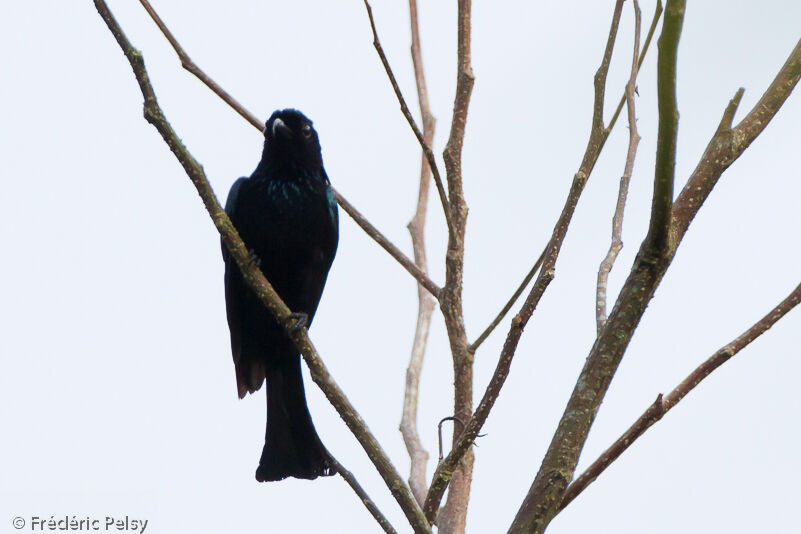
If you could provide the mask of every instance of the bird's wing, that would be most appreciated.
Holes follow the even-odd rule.
[[[222,247],[222,253],[225,264],[225,276],[224,280],[227,318],[230,330],[232,354],[236,369],[238,394],[241,399],[248,392],[258,388],[250,385],[263,380],[263,373],[260,380],[256,377],[249,381],[245,375],[248,365],[243,365],[242,358],[243,344],[247,341],[244,339],[246,327],[243,323],[242,310],[243,304],[242,300],[247,291],[239,272],[239,268],[223,242]],[[240,220],[237,208],[240,202],[240,193],[247,178],[239,178],[231,187],[225,206],[225,210],[237,230]]]
[[[225,205],[225,212],[231,220],[235,227],[237,227],[237,212],[236,208],[240,191],[243,184],[246,180],[244,176],[235,181],[230,190]],[[227,268],[230,262],[235,266],[228,250],[224,243],[221,240],[223,258]]]

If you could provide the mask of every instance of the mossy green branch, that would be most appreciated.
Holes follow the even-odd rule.
[[[291,312],[262,273],[249,259],[248,251],[230,220],[218,201],[206,177],[202,167],[188,151],[168,122],[158,104],[141,55],[129,42],[103,0],[94,0],[95,6],[127,58],[134,72],[144,98],[144,116],[157,130],[181,164],[197,190],[224,242],[240,269],[244,278],[253,291],[287,331],[309,367],[313,379],[323,392],[367,453],[402,509],[415,532],[419,534],[431,532],[421,509],[405,483],[364,422],[329,373],[312,343],[305,328],[291,333]]]
[[[658,128],[654,186],[650,224],[647,241],[655,254],[664,254],[667,250],[672,207],[678,125],[679,116],[676,93],[677,52],[685,11],[685,0],[668,0],[666,5],[662,30],[658,45],[658,61],[657,80],[659,123]]]

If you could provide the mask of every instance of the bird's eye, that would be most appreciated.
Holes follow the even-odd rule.
[[[306,138],[310,137],[312,133],[312,129],[310,125],[308,124],[304,124],[302,128],[302,133]]]

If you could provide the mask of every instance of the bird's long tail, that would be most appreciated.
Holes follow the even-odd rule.
[[[300,365],[300,357],[295,357],[267,370],[266,376],[267,398],[267,423],[264,447],[256,474],[256,478],[259,482],[280,480],[289,477],[309,479],[336,474],[332,460],[317,434],[307,407]]]

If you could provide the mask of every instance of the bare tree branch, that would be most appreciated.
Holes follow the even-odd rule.
[[[558,510],[563,509],[571,502],[648,429],[660,419],[702,381],[715,370],[764,333],[801,302],[801,283],[785,299],[739,337],[720,349],[699,366],[665,397],[660,394],[657,398],[631,427],[607,449],[579,476],[567,487]]]
[[[140,0],[140,4],[142,5],[159,28],[174,50],[179,57],[183,68],[194,75],[253,126],[261,131],[264,129],[264,123],[257,118],[254,114],[250,112],[206,74],[196,65],[182,47],[155,10],[151,5],[148,0]]]
[[[471,446],[488,416],[498,396],[507,376],[522,333],[538,303],[554,276],[556,261],[580,196],[596,162],[609,131],[603,124],[603,108],[606,80],[624,0],[617,0],[606,46],[601,64],[594,78],[594,98],[592,127],[587,146],[581,165],[573,180],[566,202],[547,245],[542,268],[520,311],[513,319],[493,375],[477,408],[454,443],[451,451],[438,466],[434,474],[424,506],[425,515],[431,519],[436,512],[440,501],[463,454],[469,454]]]
[[[429,279],[425,271],[413,262],[390,241],[382,234],[352,205],[340,194],[336,191],[334,191],[339,204],[364,231],[371,237],[394,258],[434,297],[439,298],[441,290],[434,282]]]
[[[646,307],[674,256],[677,248],[690,222],[724,170],[736,160],[776,113],[797,83],[801,72],[801,41],[753,111],[735,130],[730,127],[741,94],[740,90],[730,103],[699,164],[676,202],[676,212],[672,216],[667,252],[654,254],[655,247],[646,239],[641,247],[630,274],[604,327],[593,346],[538,474],[509,532],[542,532],[558,510],[564,491],[573,475],[578,458],[597,410],[637,325]],[[683,2],[670,0],[667,5],[664,28],[676,23],[675,19],[683,14]]]
[[[182,67],[194,75],[253,126],[261,132],[264,128],[264,123],[257,118],[221,87],[195,64],[181,46],[155,10],[147,0],[140,0],[141,3],[175,51],[181,61]],[[337,191],[332,187],[339,204],[348,215],[372,238],[394,258],[433,295],[438,298],[440,289],[406,256],[379,231],[351,204]]]
[[[449,235],[445,262],[446,278],[440,302],[451,350],[454,372],[454,418],[461,421],[470,419],[473,409],[473,355],[470,351],[465,330],[463,310],[463,278],[465,229],[468,209],[463,194],[462,153],[468,111],[475,79],[471,64],[471,0],[459,0],[457,6],[457,78],[450,132],[443,154],[449,192],[449,203],[452,225]],[[446,504],[437,517],[438,532],[442,534],[460,534],[464,532],[472,479],[473,463],[473,452],[467,448],[453,467],[451,483]],[[429,521],[433,521],[436,514],[436,507],[425,512]],[[454,445],[458,440],[458,435],[455,431],[452,438]],[[442,493],[435,499],[438,505]]]
[[[645,309],[669,263],[667,241],[672,189],[678,114],[675,103],[675,67],[678,43],[684,14],[684,0],[668,0],[664,17],[658,57],[659,129],[657,144],[657,165],[651,223],[651,229],[643,242],[631,273],[621,291],[611,315],[599,334],[581,373],[540,468],[509,530],[509,534],[542,533],[557,512],[565,489],[571,479],[594,418],[631,337]],[[667,212],[667,223],[662,219]]]
[[[637,72],[641,69],[657,26],[658,22],[663,11],[663,7],[662,0],[657,0],[657,2],[654,13],[639,59],[637,67]],[[626,93],[624,89],[624,93],[621,97],[609,123],[608,128],[610,130],[614,127],[626,101]]]
[[[418,285],[418,314],[410,360],[407,370],[401,423],[400,428],[410,459],[410,469],[409,484],[418,503],[422,506],[427,492],[427,480],[426,473],[428,454],[421,442],[417,428],[417,416],[419,384],[435,300]],[[412,38],[411,53],[414,69],[419,104],[421,112],[425,144],[430,147],[433,141],[435,125],[435,120],[430,111],[423,67],[416,0],[409,0],[411,34]],[[419,189],[416,211],[408,226],[412,241],[415,263],[423,272],[427,272],[427,264],[424,232],[426,217],[430,179],[430,167],[425,153],[422,152]]]
[[[371,7],[368,1],[364,0],[364,4],[368,15],[370,24],[374,39],[373,44],[384,67],[400,105],[403,114],[413,131],[420,144],[428,163],[432,173],[442,205],[446,221],[450,232],[453,223],[450,212],[448,208],[448,200],[435,158],[429,143],[426,142],[424,135],[418,127],[407,105],[381,45],[376,29]]]
[[[639,44],[641,28],[641,13],[637,0],[633,0],[635,23],[634,48],[631,72],[625,91],[629,129],[629,145],[623,174],[620,180],[619,191],[612,226],[612,237],[611,244],[606,256],[601,262],[598,274],[596,296],[596,314],[597,330],[599,334],[606,320],[606,299],[608,278],[615,261],[623,246],[622,235],[623,216],[636,153],[640,138],[637,128],[634,97],[639,66]]]
[[[493,320],[470,346],[469,349],[471,353],[475,353],[479,346],[484,342],[512,308],[514,304],[524,291],[539,269],[542,263],[546,250],[544,248],[540,255],[533,265],[511,297]]]
[[[95,6],[130,63],[144,98],[144,118],[155,127],[183,167],[199,194],[226,246],[242,272],[243,277],[257,296],[284,328],[301,353],[309,368],[314,381],[319,386],[371,459],[416,532],[429,533],[430,529],[421,509],[408,488],[362,419],[328,372],[312,343],[305,328],[293,330],[291,312],[261,272],[250,260],[247,249],[217,199],[207,180],[202,167],[188,151],[168,122],[159,106],[148,76],[141,53],[133,47],[124,34],[103,0],[94,0]]]
[[[801,40],[799,40],[770,86],[748,114],[736,127],[732,127],[733,119],[743,93],[743,88],[738,91],[725,112],[715,135],[711,140],[692,175],[674,203],[673,214],[673,225],[671,243],[682,238],[698,210],[709,195],[722,174],[742,153],[764,129],[776,114],[797,84],[801,75]]]
[[[357,495],[376,521],[387,534],[397,534],[397,532],[388,520],[378,508],[366,492],[352,473],[348,470],[335,458],[331,456],[336,472],[343,478]]]

